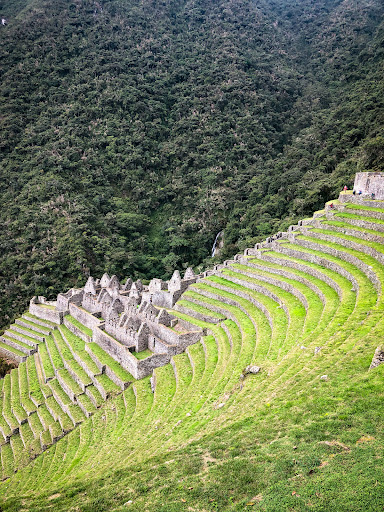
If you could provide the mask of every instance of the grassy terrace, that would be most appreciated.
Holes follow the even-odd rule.
[[[375,212],[384,213],[384,208],[380,208],[365,206],[357,204],[350,203],[346,203],[348,204],[345,204],[345,208],[353,210],[364,210],[368,212]]]
[[[234,266],[233,269],[236,271],[230,270],[226,270],[222,272],[228,279],[235,278],[240,280],[245,283],[245,286],[250,285],[260,286],[271,292],[282,300],[285,304],[290,306],[290,314],[291,322],[293,322],[293,317],[305,317],[305,323],[303,327],[303,336],[312,331],[313,329],[318,323],[323,311],[323,304],[317,295],[311,290],[303,286],[297,285],[294,287],[301,291],[306,298],[307,302],[311,304],[311,309],[310,307],[307,315],[304,304],[295,296],[289,292],[284,290],[273,284],[270,284],[260,279],[257,279],[257,276],[253,277],[249,276],[248,268]],[[239,273],[245,270],[247,274]]]
[[[323,220],[322,219],[321,224],[325,226],[329,226],[333,228],[335,227],[337,228],[352,229],[359,232],[364,233],[371,234],[381,238],[384,238],[384,236],[383,232],[377,231],[363,227],[352,225],[344,222],[338,221],[327,220]]]
[[[288,316],[278,303],[261,293],[221,277],[212,276],[206,283],[212,283],[215,293],[228,299],[238,300],[240,305],[247,311],[250,318],[254,319],[257,330],[255,353],[259,360],[263,360],[267,358],[270,360],[277,356],[280,349],[291,337],[293,330],[289,328],[295,325],[295,335],[302,327],[302,317],[298,323],[292,320],[292,315]],[[273,322],[273,329],[269,324],[268,320],[263,311],[251,302],[243,298],[237,299],[237,291],[247,294],[261,303],[268,310]],[[240,324],[236,322],[242,332],[243,330]],[[215,287],[224,287],[224,289],[220,288]]]
[[[70,315],[66,315],[66,319],[81,331],[88,336],[92,337],[92,333],[93,334],[91,329],[80,323],[80,322]]]
[[[119,378],[125,382],[131,382],[135,380],[131,374],[126,370],[116,361],[99,346],[95,343],[91,343],[87,345],[100,361],[103,364],[107,365]]]
[[[25,352],[23,352],[15,348],[0,341],[0,349],[3,349],[16,355],[16,356],[20,356],[23,357],[26,355]]]
[[[15,324],[13,324],[8,331],[12,331],[20,336],[25,337],[28,341],[29,339],[32,343],[36,344],[42,341],[44,337],[44,333],[38,332],[23,325]],[[33,336],[39,336],[40,340],[39,340]]]
[[[334,217],[337,218],[346,219],[359,220],[380,225],[384,224],[384,222],[382,219],[378,219],[373,217],[366,216],[341,212],[339,213],[335,213]]]
[[[26,311],[23,315],[22,319],[27,319],[31,322],[35,324],[40,327],[43,325],[49,327],[53,329],[58,326],[55,323],[48,320],[43,320],[36,316]]]
[[[19,348],[20,349],[15,349],[21,351],[25,354],[25,353],[29,354],[33,347],[30,345],[12,337],[5,334],[2,337],[8,342],[17,344]],[[6,332],[14,332],[10,330]],[[20,333],[19,336],[23,336]]]
[[[192,295],[193,292],[187,292],[183,295],[184,299],[178,301],[178,305],[182,306],[199,314],[207,317],[209,321],[216,319],[224,320],[225,316],[220,313],[213,312],[212,310],[208,309],[200,304],[197,304],[187,299],[190,298],[199,300],[197,295]]]
[[[154,354],[148,349],[138,352],[131,352],[136,358],[140,360],[145,359]]]
[[[370,361],[384,330],[383,294],[375,290],[367,274],[355,265],[359,261],[370,267],[380,282],[384,283],[384,266],[363,251],[369,248],[383,254],[383,245],[333,230],[331,226],[341,227],[339,221],[323,221],[324,229],[313,229],[297,236],[295,243],[280,241],[277,250],[262,251],[261,258],[247,258],[248,264],[235,263],[191,287],[183,296],[185,301],[198,307],[188,307],[188,313],[175,311],[174,315],[211,332],[174,359],[172,364],[155,369],[155,387],[152,393],[149,378],[135,382],[123,392],[104,375],[96,377],[98,383],[114,397],[105,403],[93,385],[77,396],[77,404],[72,404],[55,379],[48,383],[54,392],[12,438],[11,443],[1,445],[2,475],[11,477],[1,485],[4,510],[54,511],[83,510],[158,510],[162,512],[193,510],[236,512],[250,509],[279,512],[283,510],[341,512],[375,511],[382,509],[381,454],[384,446],[383,423],[384,412],[382,387],[384,365],[368,372]],[[31,391],[43,401],[47,388],[31,358],[3,382],[3,396],[27,401]],[[73,355],[89,357],[84,342],[61,326],[52,339],[61,358],[74,364]],[[65,420],[71,432],[14,475],[13,467],[27,463],[26,451],[36,449],[36,441],[47,447],[64,427]],[[88,345],[97,358],[117,373],[120,366],[95,343]],[[263,368],[259,374],[239,377],[247,364],[257,364]],[[10,432],[11,412],[3,399],[4,423],[0,428]],[[200,320],[194,314],[203,311],[206,316],[221,316],[218,325]],[[71,420],[56,401],[55,397],[68,408]],[[325,238],[330,235],[338,236],[338,244]],[[351,242],[360,244],[361,250],[349,248]],[[351,263],[342,258],[348,255],[358,258]],[[72,378],[66,370],[61,370],[68,380]]]
[[[38,353],[43,371],[46,378],[47,379],[53,378],[55,374],[47,348],[48,347],[44,344],[39,345],[39,349]],[[60,360],[57,360],[58,364],[60,364]]]
[[[74,335],[68,328],[62,325],[58,328],[61,334],[61,339],[65,340],[66,343],[70,350],[77,355],[86,366],[89,372],[90,372],[94,375],[100,373],[98,368],[95,363],[89,355],[85,350],[85,342],[80,338]]]
[[[24,326],[22,329],[27,328],[32,332],[36,333],[40,332],[44,334],[49,335],[52,330],[53,327],[51,328],[40,325],[33,321],[33,319],[28,319],[28,316],[27,318],[23,318],[19,319],[19,322],[17,322],[20,326]]]

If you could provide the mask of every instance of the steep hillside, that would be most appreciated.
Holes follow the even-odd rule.
[[[26,314],[11,328],[27,341],[34,334],[38,351],[3,380],[0,421],[2,477],[0,488],[3,511],[176,511],[330,511],[382,511],[383,502],[383,364],[369,369],[374,353],[383,359],[384,201],[364,201],[345,193],[340,199],[288,231],[219,265],[212,274],[190,286],[175,306],[174,315],[208,331],[206,336],[172,359],[172,363],[154,370],[154,376],[135,381],[94,343],[85,340],[93,333],[67,315],[59,326]],[[105,365],[103,373],[94,363]]]
[[[5,325],[33,294],[53,294],[65,287],[84,283],[88,274],[105,272],[144,278],[169,275],[171,270],[199,264],[208,256],[216,233],[225,227],[225,256],[319,207],[349,179],[358,165],[368,169],[382,164],[383,85],[382,81],[383,7],[380,1],[259,2],[251,1],[90,1],[2,1],[0,8],[8,23],[1,27],[1,59],[4,69],[1,86],[2,167],[1,192],[1,327]]]

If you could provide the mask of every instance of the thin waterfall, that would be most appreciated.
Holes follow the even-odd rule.
[[[220,231],[216,236],[212,249],[211,255],[212,259],[215,255],[216,247],[218,240],[223,233],[223,231]]]

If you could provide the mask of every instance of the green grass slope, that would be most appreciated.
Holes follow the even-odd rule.
[[[169,278],[174,269],[208,264],[215,235],[224,229],[224,247],[220,257],[229,256],[321,207],[352,179],[356,169],[382,169],[384,164],[383,29],[384,6],[382,0],[177,0],[0,0],[0,16],[8,21],[0,27],[0,59],[3,67],[0,88],[1,209],[0,214],[0,330],[21,313],[31,295],[55,296],[64,288],[83,286],[89,274],[130,275],[136,279]]]
[[[368,370],[375,350],[382,342],[384,330],[384,268],[382,260],[384,244],[368,240],[363,231],[345,234],[348,224],[329,220],[341,206],[336,203],[335,212],[328,211],[279,239],[267,243],[217,267],[213,274],[191,286],[181,299],[182,309],[172,313],[208,330],[208,334],[167,365],[154,371],[154,390],[149,378],[133,382],[128,388],[96,408],[90,395],[80,394],[82,409],[93,406],[92,415],[78,419],[78,426],[55,442],[45,433],[53,421],[61,421],[59,402],[68,402],[54,379],[38,386],[38,354],[32,355],[17,371],[3,381],[3,422],[0,426],[11,437],[1,445],[3,480],[0,486],[3,511],[164,511],[323,511],[381,511],[384,503],[384,407],[383,392],[384,365]],[[63,328],[48,342],[46,357],[56,366],[65,343],[68,349],[84,355],[84,343],[69,336]],[[40,424],[29,421],[20,426],[20,433],[9,434],[22,414],[17,397],[26,411],[34,408],[24,390],[28,378],[33,402],[47,401],[27,418],[38,417]],[[45,448],[40,455],[29,462],[23,444],[32,443],[37,431]],[[261,367],[259,374],[249,374],[244,370],[249,364]],[[77,417],[72,405],[67,410],[74,425]],[[11,396],[11,408],[4,400]],[[364,210],[367,218],[373,210]]]

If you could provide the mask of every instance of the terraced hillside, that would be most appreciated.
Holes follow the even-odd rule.
[[[84,341],[62,325],[53,325],[27,314],[10,329],[3,344],[25,361],[2,381],[1,454],[3,477],[1,488],[4,510],[158,511],[271,510],[382,511],[384,494],[383,453],[383,365],[369,370],[372,358],[384,335],[383,295],[384,273],[384,202],[360,200],[346,193],[322,211],[227,262],[187,289],[171,313],[205,330],[207,335],[171,360],[171,364],[155,369],[152,376],[136,381],[98,347]],[[245,368],[254,364],[262,369],[254,375]]]

